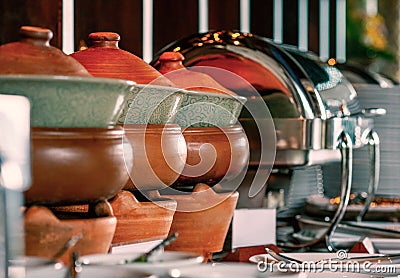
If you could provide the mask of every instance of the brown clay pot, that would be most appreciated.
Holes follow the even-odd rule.
[[[119,34],[111,32],[94,32],[89,35],[90,47],[71,54],[71,56],[81,63],[93,76],[102,77],[123,79],[133,81],[139,84],[147,84],[151,83],[156,85],[173,86],[172,82],[165,78],[155,69],[140,58],[131,53],[119,48],[118,43],[121,40]]]
[[[117,224],[115,234],[111,244],[116,244],[114,245],[137,243],[147,241],[165,239],[168,235],[173,218],[174,213],[176,209],[176,201],[164,198],[155,200],[150,202],[139,202],[131,192],[122,189],[110,202],[114,215],[117,219]]]
[[[91,76],[88,72],[81,64],[71,57],[67,55],[59,49],[50,45],[50,41],[53,36],[53,34],[51,30],[44,28],[29,26],[22,26],[20,29],[20,33],[21,37],[20,41],[8,43],[0,46],[0,74],[26,74],[49,75],[87,76]]]
[[[126,168],[127,166],[132,167],[132,157],[124,157],[124,148],[130,148],[130,144],[123,144],[124,132],[121,127],[108,128],[32,128],[31,132],[32,148],[32,185],[25,193],[25,204],[66,205],[79,204],[109,199],[117,194],[123,187],[129,177]]]
[[[57,216],[48,208],[43,206],[31,206],[26,210],[24,219],[25,225],[25,234],[26,256],[35,256],[51,258],[67,243],[70,238],[80,233],[82,236],[77,243],[63,254],[60,259],[64,264],[69,264],[72,252],[78,252],[81,256],[85,255],[108,252],[115,230],[117,222],[116,218],[110,215],[108,216],[94,217],[85,215],[81,213],[73,215],[77,213],[64,213]]]
[[[146,190],[161,189],[169,186],[177,180],[185,165],[187,154],[186,143],[182,134],[181,129],[178,125],[173,124],[161,125],[147,125],[124,125],[125,134],[133,150],[133,165],[130,171],[130,178],[123,188],[131,190],[135,189]]]
[[[212,253],[222,251],[223,246],[238,198],[238,192],[221,193],[217,193],[205,184],[197,184],[192,193],[188,195],[164,195],[164,197],[172,199],[177,202],[177,207],[170,230],[170,234],[178,233],[177,240],[169,245],[166,250],[182,251],[193,252],[202,255],[207,259],[210,258]]]
[[[221,93],[233,95],[236,95],[236,93],[224,87],[212,78],[212,77],[205,73],[188,70],[185,67],[182,63],[184,57],[181,53],[177,52],[164,52],[159,58],[158,70],[163,74],[177,86],[187,90],[209,92]]]
[[[214,127],[209,127],[187,128],[182,131],[187,145],[187,156],[185,168],[174,185],[194,185],[203,182],[209,184],[214,184],[220,182],[223,177],[227,180],[235,178],[247,165],[249,156],[249,147],[247,137],[241,126]]]

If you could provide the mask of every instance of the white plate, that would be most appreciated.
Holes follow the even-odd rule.
[[[232,278],[259,278],[263,277],[274,278],[322,278],[320,277],[329,278],[343,277],[354,278],[365,278],[371,276],[354,273],[335,273],[326,271],[322,273],[290,272],[291,271],[283,272],[273,272],[267,271],[263,272],[259,270],[255,264],[243,263],[220,263],[210,264],[211,263],[189,267],[183,267],[169,270],[169,275],[174,278],[223,278],[227,277]]]
[[[157,278],[157,276],[153,274],[149,271],[139,270],[141,269],[122,268],[115,266],[96,265],[98,266],[84,266],[77,274],[77,278],[135,278]],[[47,276],[43,275],[42,277],[53,277],[51,276]]]
[[[276,272],[285,269],[296,272],[297,271],[312,274],[312,272],[317,272],[313,274],[324,274],[327,272],[343,275],[357,274],[362,275],[372,275],[372,277],[396,277],[400,272],[400,265],[394,261],[391,263],[386,258],[380,261],[376,259],[372,260],[347,261],[345,260],[340,261],[334,260],[329,262],[329,259],[337,259],[337,255],[333,253],[281,253],[283,254],[308,263],[303,267],[298,264],[285,264],[281,262],[280,263],[276,262],[273,258],[266,254],[255,255],[249,258],[250,262],[257,264],[260,262],[266,262],[266,264],[261,264]],[[348,253],[348,258],[357,256],[358,257],[368,256],[372,254],[369,254]],[[316,264],[314,263],[321,260],[327,260],[326,263]]]
[[[141,255],[140,253],[128,254],[98,254],[83,256],[79,258],[79,262],[85,267],[85,265],[105,265],[109,266],[112,265],[117,266],[123,268],[130,268],[139,269],[151,272],[158,275],[163,275],[167,273],[170,268],[186,266],[190,266],[202,263],[204,259],[202,256],[193,253],[185,252],[166,251],[159,254],[154,255],[149,262],[136,262],[128,264],[124,264],[125,261],[131,261],[137,258]]]

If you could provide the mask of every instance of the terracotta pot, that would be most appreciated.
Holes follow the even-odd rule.
[[[187,157],[186,164],[181,175],[175,183],[175,185],[194,185],[200,182],[211,184],[219,183],[224,177],[224,180],[230,180],[236,177],[247,166],[249,155],[249,147],[247,138],[245,133],[241,126],[229,126],[227,127],[211,127],[189,128],[184,129],[183,132],[187,147]]]
[[[90,34],[89,38],[91,45],[89,48],[71,54],[71,56],[81,63],[93,76],[123,79],[134,81],[139,84],[147,84],[151,83],[156,85],[173,86],[173,83],[163,76],[155,69],[140,58],[133,54],[119,48],[118,43],[121,40],[119,34],[111,32],[96,32]]]
[[[181,88],[189,90],[198,91],[221,93],[233,95],[236,95],[236,93],[224,87],[212,78],[212,77],[205,73],[188,70],[183,66],[182,61],[184,60],[184,56],[178,52],[164,52],[159,58],[158,70],[174,83],[176,85]]]
[[[133,166],[130,170],[130,178],[123,188],[133,190],[133,189],[146,190],[161,189],[169,186],[177,180],[185,165],[187,154],[186,143],[182,134],[181,129],[178,125],[168,124],[170,125],[124,125],[125,134],[133,150]]]
[[[48,208],[43,206],[31,206],[26,210],[24,219],[25,225],[25,234],[26,256],[36,256],[50,258],[54,256],[68,241],[72,237],[80,233],[82,236],[80,240],[60,257],[60,260],[66,264],[70,264],[70,259],[72,252],[77,252],[82,255],[101,253],[107,253],[109,249],[115,230],[117,222],[116,218],[112,216],[93,217],[93,216],[80,213],[64,213],[57,216]]]
[[[176,201],[170,199],[162,198],[149,202],[139,202],[130,191],[121,190],[110,202],[114,215],[117,219],[117,224],[115,234],[111,244],[116,244],[114,245],[137,243],[147,241],[165,239],[168,235],[176,208]]]
[[[177,207],[171,227],[170,234],[177,232],[178,234],[177,240],[172,243],[165,250],[169,250],[193,252],[202,255],[206,258],[210,258],[212,253],[222,251],[223,246],[238,198],[238,192],[221,193],[217,193],[205,184],[198,184],[190,195],[164,195],[164,197],[172,199],[177,202]]]
[[[22,26],[20,29],[20,33],[21,37],[20,41],[8,43],[0,46],[0,63],[2,66],[0,69],[0,74],[16,74],[61,75],[86,76],[90,76],[87,70],[78,62],[64,53],[59,49],[50,45],[50,41],[53,36],[53,34],[51,30],[44,28],[29,26]]]
[[[132,157],[124,157],[124,148],[130,148],[129,144],[123,144],[124,132],[121,127],[107,129],[87,128],[66,128],[62,129],[52,128],[32,128],[32,185],[25,193],[25,204],[69,205],[85,203],[108,199],[116,195],[129,178],[126,168],[132,168]]]

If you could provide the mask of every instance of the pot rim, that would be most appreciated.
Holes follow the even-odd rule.
[[[49,127],[31,127],[31,139],[40,139],[63,140],[67,139],[72,140],[79,140],[86,139],[90,140],[99,139],[122,139],[125,133],[125,132],[121,127],[117,126],[112,126],[105,128],[85,128],[73,127],[69,128]]]
[[[229,126],[222,126],[202,127],[192,127],[182,128],[182,131],[183,135],[197,135],[208,136],[212,134],[223,134],[228,133],[226,134],[237,133],[244,133],[244,130],[241,125],[231,125]]]

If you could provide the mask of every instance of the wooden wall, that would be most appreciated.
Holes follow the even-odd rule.
[[[74,4],[75,8],[75,51],[81,43],[87,43],[88,34],[95,31],[114,31],[121,35],[120,47],[137,55],[142,56],[142,14],[143,4],[142,0],[120,0],[116,1],[104,0],[75,0]],[[18,30],[20,25],[35,25],[50,28],[55,33],[51,44],[61,49],[62,41],[61,33],[62,15],[62,0],[0,0],[0,44],[18,40]],[[153,49],[155,53],[167,44],[175,40],[198,32],[198,0],[153,0],[153,13],[154,17],[153,24]],[[240,0],[209,0],[209,30],[220,29],[231,29],[240,30]],[[251,0],[250,13],[250,31],[255,34],[270,38],[273,36],[273,0]],[[297,13],[298,5],[296,0],[283,0],[284,12],[283,43],[298,45],[298,17]],[[309,0],[309,49],[318,53],[319,15],[319,0]],[[335,52],[335,0],[330,0],[331,12],[331,53]]]

